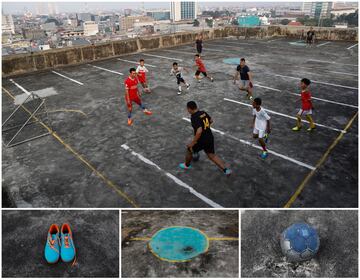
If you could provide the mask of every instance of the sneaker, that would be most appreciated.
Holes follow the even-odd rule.
[[[227,168],[226,168],[224,172],[224,173],[226,176],[230,176],[232,172],[231,169]]]
[[[300,131],[301,129],[301,127],[296,126],[291,129],[294,131]]]
[[[151,92],[150,88],[145,88],[144,91],[146,93],[151,93]]]
[[[129,127],[130,126],[133,124],[133,120],[130,118],[128,118],[128,123],[127,121]]]
[[[181,163],[180,162],[179,167],[184,170],[188,170],[192,168],[192,166],[191,165],[187,166],[186,165],[185,163]]]
[[[193,155],[193,161],[195,162],[199,161],[200,157],[200,154],[196,152],[194,152]]]
[[[213,77],[210,78],[211,82],[215,82],[214,81]]]
[[[190,85],[189,83],[186,87],[187,91],[188,89],[189,91]]]
[[[253,100],[253,96],[251,94],[249,97],[249,100]]]
[[[315,127],[310,128],[312,127],[310,127],[306,130],[309,132],[311,132],[317,128]]]
[[[177,94],[180,95],[181,95],[182,91],[178,91]]]
[[[58,225],[54,224],[52,224],[49,229],[48,233],[47,240],[45,247],[45,253],[44,251],[46,261],[51,264],[58,262],[60,254],[60,237],[59,239],[60,231]]]
[[[144,114],[148,115],[152,115],[152,112],[150,110],[146,109],[143,110]]]
[[[267,133],[264,135],[264,139],[266,140],[264,140],[266,144],[268,141],[269,135]]]
[[[268,156],[268,152],[264,151],[263,151],[261,155],[261,156],[262,159],[266,159]]]
[[[66,223],[62,225],[61,230],[61,257],[62,261],[66,262],[70,262],[74,260],[75,258],[76,252],[73,240],[72,232],[70,228],[70,225]]]

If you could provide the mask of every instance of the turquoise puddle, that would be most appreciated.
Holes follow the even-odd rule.
[[[207,251],[209,246],[209,241],[207,237],[204,233],[199,230],[193,228],[187,227],[169,227],[171,228],[166,228],[159,231],[154,235],[149,243],[149,247],[153,254],[163,260],[173,262],[179,262],[188,261],[197,256]]]

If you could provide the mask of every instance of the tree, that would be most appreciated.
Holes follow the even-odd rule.
[[[193,23],[193,26],[196,27],[200,26],[200,24],[199,20],[195,19]]]
[[[287,19],[283,19],[283,21],[282,19],[280,23],[283,25],[286,25],[291,21]]]
[[[206,22],[208,26],[212,28],[213,26],[213,19],[205,19]]]
[[[332,27],[334,24],[333,20],[329,18],[325,18],[327,19],[323,19],[321,22],[321,26],[326,27]]]
[[[239,23],[237,19],[235,18],[234,18],[231,23],[233,25],[239,25]]]

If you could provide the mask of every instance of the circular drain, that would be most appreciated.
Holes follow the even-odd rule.
[[[240,57],[236,57],[238,58],[229,58],[223,59],[223,61],[225,64],[238,65],[240,64]]]
[[[208,238],[206,234],[197,229],[188,227],[170,227],[161,230],[154,234],[152,238],[149,243],[149,247],[152,253],[156,256],[162,260],[172,262],[183,262],[188,261],[197,256],[207,251],[209,246],[209,242]]]

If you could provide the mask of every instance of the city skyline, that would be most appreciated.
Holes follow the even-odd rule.
[[[50,9],[54,12],[63,13],[70,13],[75,12],[79,13],[84,12],[107,11],[117,11],[125,9],[156,9],[170,9],[170,1],[166,2],[159,2],[153,1],[155,2],[2,2],[2,10],[3,14],[22,14],[27,11],[29,11],[34,14],[48,13]],[[299,6],[303,2],[276,2],[278,1],[270,2],[208,2],[197,2],[200,7],[210,6],[208,7],[215,7],[217,6],[226,8],[227,7],[257,7],[279,6],[279,5],[286,6]]]

